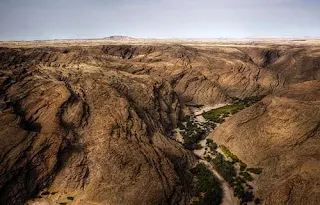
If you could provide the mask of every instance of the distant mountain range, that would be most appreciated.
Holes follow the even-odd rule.
[[[114,35],[115,36],[110,36],[102,39],[111,40],[133,40],[134,38],[128,36]]]

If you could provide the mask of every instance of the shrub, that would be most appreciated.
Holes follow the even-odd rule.
[[[228,161],[225,160],[223,156],[219,153],[218,153],[215,158],[212,159],[212,163],[216,166],[215,167],[220,174],[224,177],[224,179],[230,183],[232,183],[233,179],[236,175],[236,171],[232,163]]]
[[[68,196],[67,199],[70,200],[74,200],[74,197],[70,196]]]
[[[199,144],[195,144],[194,147],[195,150],[199,150],[203,148],[201,145],[202,144],[197,143]]]
[[[213,161],[211,160],[213,159],[209,156],[205,156],[204,159],[209,162]]]
[[[240,165],[240,171],[245,171],[246,167],[242,165]]]
[[[234,181],[234,184],[241,184],[246,183],[246,181],[243,177],[237,176]]]
[[[242,204],[248,202],[252,202],[254,197],[253,193],[251,192],[245,192],[245,193],[242,198],[241,203]]]
[[[247,171],[255,174],[259,174],[258,175],[262,173],[262,168],[248,168]]]
[[[240,175],[244,177],[247,181],[253,181],[253,179],[251,175],[247,172],[240,172]]]
[[[206,145],[209,147],[212,152],[215,152],[217,148],[217,144],[215,143],[214,142],[212,139],[206,139]]]
[[[222,151],[224,154],[225,155],[229,158],[235,163],[240,161],[236,155],[232,154],[228,148],[222,145],[220,147]]]
[[[244,179],[240,177],[236,177],[234,180],[233,184],[232,184],[234,188],[234,196],[239,197],[237,198],[242,199],[245,193],[243,185],[244,182],[245,184],[245,180]]]
[[[239,161],[240,167],[240,171],[245,171],[245,170],[247,167],[247,165],[243,162],[240,160]]]
[[[210,126],[213,130],[214,129],[218,126],[214,123],[211,123]]]
[[[236,184],[234,187],[234,196],[239,197],[237,198],[242,199],[245,193],[244,188],[242,184]]]
[[[195,124],[190,121],[188,121],[186,126],[185,131],[179,133],[183,136],[184,140],[184,147],[187,149],[199,149],[203,148],[198,144],[198,142],[202,140],[206,132]]]
[[[69,50],[68,49],[65,49],[61,52],[65,54],[69,53]]]
[[[206,139],[206,143],[207,145],[212,143],[215,142],[211,139]]]
[[[197,183],[195,187],[196,196],[197,196],[199,200],[193,202],[192,204],[195,205],[217,205],[221,204],[223,193],[220,182],[207,167],[204,163],[199,163],[195,168],[191,170],[193,174],[198,178]]]
[[[218,147],[216,143],[215,143],[208,145],[211,151],[214,152],[216,151],[217,147]]]

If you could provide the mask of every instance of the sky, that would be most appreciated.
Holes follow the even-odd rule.
[[[113,0],[0,0],[0,40],[35,40],[58,39],[101,38],[113,35],[122,35],[140,38],[247,38],[270,37],[320,37],[320,0]]]

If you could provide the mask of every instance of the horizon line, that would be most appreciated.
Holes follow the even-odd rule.
[[[315,37],[315,36],[272,36],[250,37],[211,37],[213,38],[205,37],[206,38],[198,37],[134,37],[123,35],[111,35],[111,36],[96,38],[60,38],[44,39],[22,40],[1,40],[0,38],[0,42],[23,42],[44,41],[61,41],[66,40],[64,41],[77,40],[101,40],[118,41],[122,41],[143,40],[196,40],[194,41],[201,40],[263,40],[274,39],[295,40],[295,39],[299,40],[320,39],[320,36]],[[127,39],[112,39],[112,37],[118,37],[129,38]]]

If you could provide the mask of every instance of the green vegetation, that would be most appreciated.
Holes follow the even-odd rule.
[[[234,196],[239,198],[239,199],[243,198],[243,197],[245,193],[244,188],[242,184],[235,184],[234,187]]]
[[[235,196],[240,199],[242,205],[248,202],[252,202],[255,198],[252,192],[253,187],[248,184],[247,181],[253,181],[252,173],[257,174],[261,174],[262,170],[261,168],[247,168],[247,165],[235,155],[225,146],[219,146],[223,154],[217,152],[218,145],[211,139],[206,139],[204,158],[207,162],[211,163],[224,179],[233,187]],[[184,140],[184,148],[193,150],[202,148],[199,142],[205,138],[207,130],[211,130],[210,128],[214,129],[217,125],[217,123],[223,123],[226,118],[255,103],[261,99],[261,97],[253,97],[241,100],[237,99],[233,105],[229,105],[208,111],[208,112],[202,114],[204,118],[208,120],[206,123],[197,123],[194,118],[196,116],[185,116],[182,121],[178,122],[177,125],[180,129],[180,133]],[[199,163],[195,168],[191,170],[194,175],[194,180],[195,184],[194,191],[194,197],[191,203],[193,205],[221,204],[222,191],[220,182],[215,177],[204,163]],[[187,104],[187,106],[200,108],[204,105]],[[237,173],[238,166],[241,171]]]
[[[70,200],[74,200],[74,197],[70,196],[68,196],[67,199]]]
[[[251,175],[247,172],[246,171],[244,172],[240,172],[240,175],[244,177],[247,181],[253,181],[253,179]]]
[[[67,202],[60,202],[59,205],[67,205]]]
[[[234,188],[234,196],[239,197],[237,198],[242,199],[245,193],[244,186],[243,188],[243,183],[245,183],[245,180],[244,179],[240,177],[236,177],[232,184]]]
[[[222,123],[224,121],[224,117],[225,118],[236,113],[245,108],[248,107],[253,104],[260,100],[262,97],[263,96],[258,96],[256,97],[252,97],[246,98],[242,100],[237,100],[234,104],[230,105],[228,105],[215,109],[213,109],[203,114],[203,117],[208,120],[218,123]]]
[[[262,168],[247,168],[247,171],[255,174],[259,174],[258,175],[262,173]]]
[[[233,187],[234,191],[234,195],[240,199],[242,204],[253,201],[254,197],[253,193],[249,191],[246,191],[252,189],[252,188],[248,183],[247,185],[247,181],[253,181],[253,178],[250,173],[248,173],[249,169],[252,173],[261,173],[263,169],[259,168],[248,168],[247,170],[247,165],[243,162],[226,147],[222,145],[220,147],[223,153],[227,158],[231,159],[231,161],[227,161],[222,154],[218,153],[214,159],[210,159],[210,160],[215,166],[217,170],[232,187]],[[237,163],[240,167],[240,172],[238,176],[234,166]],[[210,158],[206,158],[207,162]],[[244,186],[248,187],[246,188],[246,190]],[[208,142],[211,143],[211,141]]]
[[[218,147],[216,143],[211,139],[206,139],[206,144],[210,149],[210,151],[215,152],[216,152],[217,147]]]
[[[183,144],[186,149],[192,149],[190,150],[197,149],[202,148],[200,147],[202,146],[197,143],[202,140],[203,136],[205,133],[205,131],[198,128],[194,129],[196,130],[190,130],[185,132],[181,132],[182,137],[183,135],[184,140],[184,144]]]
[[[236,175],[236,171],[232,163],[228,161],[225,160],[223,156],[219,153],[218,153],[215,158],[212,159],[212,162],[217,170],[223,177],[227,182],[232,183],[233,179]]]
[[[199,163],[196,167],[191,170],[194,175],[195,175],[197,179],[195,189],[195,195],[198,199],[197,201],[193,201],[192,205],[217,205],[221,204],[223,194],[223,190],[222,190],[220,181],[215,177],[205,164],[201,163]]]
[[[207,162],[211,162],[212,160],[213,159],[209,156],[205,156],[204,158]]]
[[[208,120],[218,123],[221,123],[222,121],[222,119],[243,109],[246,107],[245,104],[236,104],[232,105],[229,105],[215,109],[213,109],[203,114],[203,117]]]
[[[245,170],[247,167],[247,165],[243,162],[240,160],[239,161],[240,167],[240,171],[245,171]]]
[[[205,130],[201,129],[197,124],[191,121],[190,117],[187,117],[188,120],[185,127],[181,122],[180,126],[183,126],[183,130],[186,130],[179,133],[184,137],[184,144],[183,144],[186,149],[191,149],[191,150],[195,149],[199,149],[203,148],[198,144],[204,137],[206,133]]]
[[[232,154],[228,148],[222,145],[220,147],[225,156],[231,159],[233,163],[240,162],[240,161],[236,155]]]
[[[210,127],[213,129],[214,129],[218,126],[214,123],[210,123]]]

